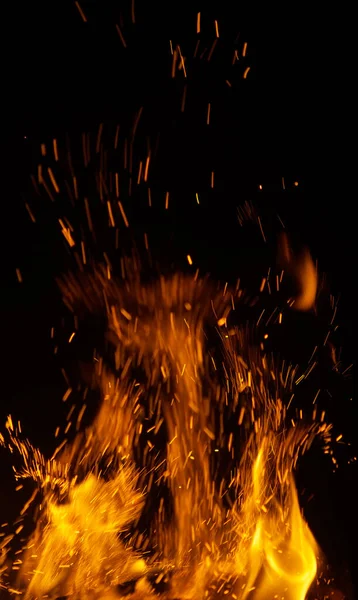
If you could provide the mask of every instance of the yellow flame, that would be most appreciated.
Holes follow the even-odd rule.
[[[286,600],[304,600],[311,584],[316,574],[317,564],[316,558],[317,546],[311,533],[301,515],[295,486],[292,478],[290,478],[289,499],[286,507],[277,507],[276,511],[262,512],[257,522],[250,549],[250,557],[249,561],[252,581],[255,590],[253,596],[256,600],[265,600],[269,598],[282,597]],[[257,471],[263,468],[261,463],[262,454],[261,450],[254,466],[253,478],[261,478]],[[287,518],[278,517],[281,508],[286,509],[288,513]]]

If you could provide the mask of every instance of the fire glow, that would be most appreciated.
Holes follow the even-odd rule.
[[[329,445],[332,429],[315,412],[305,416],[299,410],[294,420],[286,405],[300,377],[298,369],[289,365],[277,367],[266,353],[255,347],[248,330],[235,326],[229,330],[230,312],[240,309],[240,290],[214,288],[207,280],[177,275],[144,286],[135,264],[124,284],[108,278],[105,267],[98,267],[91,276],[67,276],[61,283],[64,300],[73,311],[105,312],[113,365],[107,367],[103,357],[95,356],[93,380],[101,392],[101,404],[93,423],[67,443],[65,437],[49,461],[27,441],[9,416],[3,444],[22,457],[22,468],[15,470],[16,480],[33,479],[37,488],[22,512],[24,516],[32,503],[38,502],[35,528],[11,566],[4,558],[12,537],[5,538],[2,585],[26,598],[155,598],[195,600],[221,598],[240,600],[304,600],[317,573],[318,547],[300,509],[293,475],[297,460],[319,435]],[[221,365],[209,351],[205,332],[212,330],[220,347]],[[146,527],[139,526],[151,498],[153,503]],[[18,573],[16,584],[5,583],[14,568]],[[163,587],[162,597],[155,587],[161,583]]]

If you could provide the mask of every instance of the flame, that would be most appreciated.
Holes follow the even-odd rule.
[[[108,279],[100,268],[89,278],[70,276],[61,283],[67,305],[79,309],[83,304],[89,312],[106,311],[114,365],[112,370],[102,358],[95,360],[96,380],[103,396],[100,408],[92,424],[47,460],[22,437],[10,418],[7,424],[11,449],[22,455],[23,467],[15,472],[17,479],[35,479],[41,499],[36,518],[36,528],[23,548],[16,587],[25,599],[66,596],[73,598],[122,598],[125,584],[132,581],[132,599],[156,597],[155,585],[165,582],[164,598],[194,600],[225,597],[243,600],[267,600],[273,598],[304,600],[316,574],[318,547],[300,511],[293,473],[300,454],[307,450],[317,435],[329,438],[330,426],[322,422],[289,419],[284,396],[292,393],[297,371],[291,366],[277,369],[269,357],[256,350],[247,331],[238,327],[227,329],[227,317],[240,296],[234,289],[216,290],[207,281],[176,276],[144,286],[135,275],[123,285]],[[220,360],[209,353],[205,333],[213,330],[221,347]],[[146,517],[146,507],[152,497],[154,504]]]
[[[279,253],[282,265],[292,277],[296,284],[297,288],[297,294],[294,300],[293,306],[296,310],[305,311],[310,310],[314,305],[317,292],[317,270],[313,262],[312,258],[308,249],[306,248],[297,256],[294,255],[290,246],[287,234],[282,233],[279,239]]]
[[[290,476],[287,503],[282,506],[277,505],[275,510],[269,510],[263,513],[256,522],[249,553],[250,575],[251,582],[255,588],[254,599],[259,600],[268,598],[283,597],[287,600],[304,600],[316,573],[317,566],[316,555],[318,549],[312,534],[301,516],[295,485],[292,476]],[[264,475],[264,446],[260,450],[253,469],[254,493],[250,501],[254,501],[259,507]],[[255,585],[257,578],[259,583]],[[248,597],[244,593],[243,598]]]

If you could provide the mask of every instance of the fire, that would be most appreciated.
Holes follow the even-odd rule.
[[[3,443],[22,456],[23,465],[15,471],[17,480],[29,478],[36,482],[39,500],[35,529],[17,556],[18,576],[16,583],[5,583],[27,598],[117,598],[148,599],[156,597],[156,585],[163,584],[163,598],[195,600],[225,597],[240,600],[304,600],[316,575],[318,547],[301,513],[294,481],[294,470],[299,458],[319,435],[329,442],[330,426],[324,422],[302,417],[291,419],[286,402],[296,384],[298,371],[290,365],[277,368],[268,355],[256,348],[247,329],[228,325],[233,308],[239,310],[243,295],[236,290],[215,288],[208,281],[176,275],[149,285],[142,284],[136,270],[123,285],[106,277],[106,269],[98,268],[92,276],[68,276],[61,285],[66,305],[77,311],[106,312],[108,325],[107,335],[112,363],[97,355],[94,361],[94,379],[103,399],[95,419],[85,431],[79,432],[71,442],[63,443],[49,461],[25,439],[9,417],[7,428],[10,440]],[[208,344],[207,333],[216,336],[219,353],[215,355]],[[4,568],[3,582],[12,570]]]
[[[313,307],[316,299],[317,289],[317,271],[309,251],[306,247],[299,256],[294,255],[290,246],[288,237],[285,233],[281,233],[279,247],[279,257],[283,266],[292,277],[296,284],[297,290],[297,294],[293,305],[296,310],[307,311]]]
[[[287,503],[282,506],[277,505],[273,511],[264,511],[255,524],[249,553],[250,559],[250,578],[255,587],[254,599],[282,597],[288,600],[304,599],[316,574],[317,564],[316,558],[317,548],[315,541],[301,514],[296,490],[292,476],[290,476]],[[254,489],[254,495],[249,501],[254,501],[257,507],[260,503],[265,455],[264,448],[261,448],[253,469]],[[256,589],[255,582],[259,577],[259,584]],[[244,593],[243,598],[247,597]]]

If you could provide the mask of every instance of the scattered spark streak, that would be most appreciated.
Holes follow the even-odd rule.
[[[199,34],[200,32],[200,24],[201,14],[199,11],[197,14],[196,29],[196,33]]]
[[[247,47],[247,46],[248,45],[246,41],[243,46],[242,55],[244,57],[246,57]]]
[[[56,139],[53,139],[53,146],[54,158],[56,162],[59,160],[58,154],[57,141]]]
[[[214,171],[212,171],[211,174],[211,188],[214,188]]]
[[[218,21],[216,20],[214,21],[215,27],[215,33],[217,38],[219,38],[219,34]]]
[[[150,154],[149,154],[146,159],[144,174],[144,180],[146,183],[148,179],[148,175],[150,160]]]
[[[77,181],[76,177],[73,177],[73,182],[74,192],[76,200],[78,200],[78,194]]]
[[[19,283],[23,283],[21,282],[23,281],[21,272],[19,268],[16,268],[16,275],[19,282]]]
[[[96,145],[96,153],[98,154],[100,150],[101,140],[103,128],[103,123],[101,123],[99,127],[97,136]]]
[[[71,343],[75,335],[75,332],[73,332],[70,337],[68,341],[68,343]]]
[[[123,308],[121,308],[120,311],[125,318],[129,321],[133,318],[132,317],[130,313]]]
[[[82,260],[84,265],[86,265],[86,258],[85,245],[83,241],[81,241],[81,246]]]
[[[87,19],[78,1],[79,0],[75,0],[75,4],[80,14],[83,21],[83,22],[87,22]]]
[[[66,391],[62,398],[62,401],[65,402],[67,401],[69,397],[72,392],[72,388],[70,386]]]
[[[208,55],[207,59],[208,63],[210,61],[214,51],[217,44],[218,38],[215,38],[213,42],[209,52]]]
[[[169,191],[166,192],[165,201],[165,209],[167,210],[169,207]]]
[[[136,116],[133,127],[132,134],[132,139],[136,138],[135,137],[138,125],[143,111],[143,106],[141,106]],[[130,170],[131,172],[131,169]]]
[[[111,204],[109,200],[107,202],[108,213],[111,227],[115,228],[115,223],[112,210]]]
[[[176,66],[178,54],[177,49],[174,49],[173,54],[172,64],[171,75],[172,78],[175,78]]]
[[[246,68],[243,74],[243,79],[246,79],[251,67],[250,66]]]
[[[121,202],[119,201],[118,200],[118,204],[121,214],[122,217],[126,227],[128,228],[129,227],[129,223],[123,207]]]
[[[193,57],[196,58],[200,43],[200,40],[198,40],[196,44],[194,52]]]
[[[82,146],[83,158],[85,167],[87,166],[88,162],[87,150],[86,135],[84,132],[82,135]]]
[[[65,445],[66,445],[67,441],[67,439],[64,439],[61,443],[55,450],[55,451],[52,456],[50,460],[53,461],[60,452]]]
[[[206,124],[209,125],[210,123],[210,119],[211,105],[212,104],[208,103],[207,114]]]
[[[263,229],[260,217],[258,217],[258,219],[260,230],[264,241],[266,244],[266,239]]]
[[[90,211],[89,207],[88,200],[87,198],[84,198],[85,207],[87,219],[88,225],[90,231],[93,232],[93,226]]]
[[[190,266],[191,264],[192,266],[193,262],[192,259],[190,255],[187,255],[187,260]]]
[[[124,48],[127,48],[127,45],[120,28],[118,24],[116,24],[116,29],[120,38],[121,41]]]
[[[178,50],[180,58],[180,65],[183,71],[184,76],[186,79],[187,75],[185,65],[184,57],[182,55],[179,45],[178,46]]]
[[[181,112],[184,112],[185,108],[186,99],[187,91],[187,85],[185,85],[183,89],[183,92],[181,106]]]
[[[76,425],[76,430],[78,431],[84,414],[86,409],[86,404],[84,404],[81,408],[78,415]]]
[[[196,198],[197,204],[200,204],[199,197],[198,193],[196,193]]]
[[[121,126],[117,125],[116,130],[114,141],[114,149],[117,149],[118,143],[119,133],[120,127]]]
[[[135,0],[131,0],[131,19],[133,24],[135,24]]]
[[[41,183],[44,187],[51,201],[51,202],[55,202],[55,200],[48,186],[47,185],[46,181],[41,177]]]
[[[61,226],[61,231],[70,247],[73,247],[75,244],[75,242],[72,237],[70,228],[66,227],[61,219],[59,219],[59,222]]]

